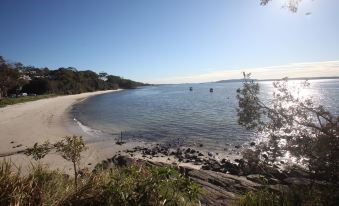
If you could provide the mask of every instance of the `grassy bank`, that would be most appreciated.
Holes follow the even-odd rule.
[[[32,101],[36,101],[36,100],[48,98],[53,97],[59,96],[61,95],[53,94],[44,94],[46,95],[30,96],[23,97],[11,98],[6,98],[0,99],[0,107],[4,107],[8,105],[11,105],[21,103]]]

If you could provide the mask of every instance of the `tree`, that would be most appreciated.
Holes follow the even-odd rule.
[[[28,83],[24,85],[22,91],[28,93],[34,93],[39,95],[47,93],[50,91],[50,87],[49,83],[47,79],[37,78],[35,78]]]
[[[15,93],[17,94],[22,91],[29,93],[43,94],[46,93],[69,94],[76,94],[84,92],[88,92],[111,89],[123,88],[127,89],[134,88],[138,86],[143,86],[144,84],[116,76],[110,75],[104,72],[98,74],[90,70],[80,71],[73,67],[64,68],[62,67],[56,70],[50,70],[47,68],[37,68],[33,66],[23,66],[21,63],[9,64],[0,55],[0,97],[6,97],[9,92]]]
[[[75,180],[74,184],[77,192],[78,184],[78,180],[77,182],[78,174],[78,170],[81,158],[81,153],[87,149],[85,145],[81,136],[80,137],[76,136],[70,137],[71,136],[67,136],[62,140],[55,144],[55,146],[57,150],[62,156],[65,160],[70,161],[72,162],[74,171]]]
[[[7,97],[8,93],[8,91],[12,89],[13,90],[15,91],[19,84],[20,73],[19,73],[17,69],[13,68],[12,67],[9,63],[8,65],[4,60],[4,63],[0,64],[0,96],[2,96]]]
[[[326,110],[324,106],[315,104],[310,97],[303,97],[298,90],[290,90],[287,77],[281,80],[273,83],[274,91],[271,101],[263,101],[260,97],[260,85],[252,80],[250,74],[244,74],[243,87],[237,90],[237,98],[239,102],[239,107],[237,110],[239,124],[248,129],[255,130],[263,135],[265,140],[261,142],[258,147],[265,158],[266,162],[274,164],[277,159],[285,157],[289,155],[296,158],[298,162],[307,166],[310,174],[317,178],[326,180],[339,184],[339,116],[335,116]],[[301,91],[310,86],[306,80],[302,85]]]
[[[27,148],[24,153],[29,156],[32,156],[34,160],[39,160],[45,157],[52,149],[56,149],[57,153],[58,153],[66,160],[72,162],[73,166],[74,176],[75,177],[74,182],[76,192],[77,192],[78,186],[78,176],[79,166],[81,158],[81,153],[87,149],[84,142],[83,141],[82,137],[75,136],[69,137],[71,136],[67,136],[62,139],[62,140],[58,142],[53,145],[51,144],[47,141],[44,143],[40,145],[36,142],[32,148]]]
[[[0,56],[0,66],[5,63],[5,61],[3,57],[4,56]]]

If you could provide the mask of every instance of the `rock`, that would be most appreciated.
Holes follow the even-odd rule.
[[[226,161],[222,164],[222,168],[224,168],[224,171],[228,172],[233,175],[241,175],[241,173],[242,173],[240,169],[237,165],[232,163],[228,161]]]
[[[256,143],[254,142],[252,142],[251,141],[250,146],[252,146],[252,147],[256,145]]]
[[[208,156],[212,157],[213,155],[214,157],[214,153],[212,152],[208,152]]]
[[[118,156],[120,155],[116,156],[113,159],[113,163],[118,166],[126,166],[131,164],[134,160],[129,157],[125,156]]]
[[[278,179],[272,178],[268,178],[267,180],[269,181],[267,183],[271,185],[276,185],[281,183]]]
[[[15,142],[13,141],[9,142],[12,144]]]
[[[242,146],[239,145],[236,145],[235,148],[238,149]]]
[[[261,186],[261,185],[248,180],[244,177],[239,177],[227,174],[204,170],[190,170],[187,175],[194,181],[202,186],[204,190],[204,194],[201,201],[202,205],[233,205],[234,201],[239,195],[249,191],[255,190]]]
[[[288,176],[295,177],[303,177],[308,178],[309,176],[310,175],[306,172],[308,171],[303,170],[302,168],[296,167],[292,167],[288,172]]]
[[[246,177],[247,179],[257,183],[264,184],[268,182],[267,178],[263,175],[257,174],[250,174],[252,175],[247,175]]]
[[[298,177],[300,178],[296,177],[287,177],[289,178],[285,178],[284,181],[285,183],[293,185],[302,185],[306,186],[311,184],[311,180],[306,178]]]
[[[203,147],[203,144],[199,144],[199,147]]]
[[[201,168],[201,169],[206,170],[211,170],[211,166],[207,164],[205,166],[204,164]]]
[[[265,170],[267,174],[267,176],[273,177],[277,179],[282,180],[288,177],[288,175],[284,172],[279,171],[279,169],[271,167],[267,167],[263,170]]]
[[[205,156],[203,154],[199,152],[198,155],[199,156]]]
[[[234,159],[234,161],[238,163],[243,162],[239,159]]]

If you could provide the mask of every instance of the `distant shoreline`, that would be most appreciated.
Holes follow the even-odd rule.
[[[339,79],[339,76],[335,76],[333,77],[300,77],[292,78],[288,78],[288,80],[320,80],[335,79]],[[219,83],[236,82],[241,82],[244,80],[242,79],[231,79],[227,80],[221,80],[213,82],[208,82],[211,83]],[[280,79],[253,79],[253,80],[261,82],[262,81],[277,81],[282,80],[282,78]]]

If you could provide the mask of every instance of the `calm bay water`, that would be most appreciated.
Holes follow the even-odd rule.
[[[122,130],[126,137],[152,141],[167,142],[183,140],[185,145],[204,144],[205,148],[221,150],[225,147],[247,143],[256,138],[255,134],[246,130],[237,124],[236,108],[237,106],[236,93],[236,89],[242,86],[240,82],[224,83],[188,84],[152,86],[101,95],[93,97],[75,106],[73,110],[73,114],[76,119],[88,128],[101,134],[101,138],[116,137]],[[334,113],[339,114],[339,80],[311,80],[311,87],[304,92],[305,95],[310,95],[316,103],[320,103],[326,106]],[[263,97],[266,98],[272,93],[272,82],[261,82]],[[213,93],[208,92],[210,88],[214,89]],[[189,91],[189,87],[193,87],[193,91]]]

